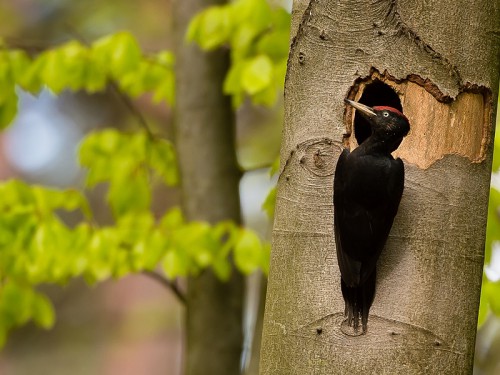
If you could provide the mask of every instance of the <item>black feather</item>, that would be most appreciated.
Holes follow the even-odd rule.
[[[378,129],[362,144],[352,152],[344,150],[340,156],[336,168],[334,182],[334,224],[338,263],[341,274],[341,289],[345,304],[346,323],[357,331],[361,319],[363,333],[366,332],[369,310],[374,300],[376,280],[376,264],[388,237],[402,196],[404,185],[404,166],[401,159],[394,159],[391,154],[408,132],[410,124],[395,140],[394,132],[388,138]]]

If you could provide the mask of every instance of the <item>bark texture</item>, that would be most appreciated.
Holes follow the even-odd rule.
[[[477,315],[481,282],[492,150],[493,117],[498,93],[500,6],[496,0],[398,0],[357,1],[353,0],[294,1],[291,45],[285,91],[285,119],[273,238],[273,244],[261,356],[261,374],[467,374],[472,372]],[[393,89],[411,123],[415,126],[398,151],[405,162],[405,191],[389,239],[378,264],[376,297],[370,312],[367,335],[349,338],[340,331],[344,310],[333,232],[333,175],[337,159],[344,146],[356,147],[356,129],[351,111],[345,109],[343,98],[360,99],[373,81],[384,82]],[[374,98],[382,105],[387,97]]]
[[[228,51],[203,52],[195,45],[186,43],[184,37],[186,28],[192,16],[207,6],[224,3],[219,0],[177,0],[174,5],[174,15],[176,35],[176,73],[177,79],[176,128],[176,139],[182,183],[183,209],[188,220],[201,220],[213,223],[224,220],[240,221],[239,185],[240,172],[236,160],[234,138],[234,116],[229,98],[222,94],[222,84],[229,65]],[[230,282],[220,282],[211,271],[206,271],[197,277],[190,277],[188,281],[186,322],[186,354],[185,373],[189,375],[221,374],[233,375],[239,373],[243,339],[242,334],[243,276],[234,270]]]

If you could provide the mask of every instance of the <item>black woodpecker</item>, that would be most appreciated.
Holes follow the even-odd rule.
[[[400,111],[392,107],[380,106],[369,107],[360,103],[345,99],[345,102],[357,110],[357,115],[363,116],[371,126],[371,135],[355,149],[351,153],[347,148],[342,152],[337,163],[334,180],[334,226],[338,263],[341,274],[341,289],[345,304],[345,324],[353,330],[352,336],[366,333],[369,310],[374,299],[376,278],[376,264],[387,239],[402,196],[404,185],[404,166],[401,158],[394,159],[391,153],[396,150],[410,129],[409,121]],[[362,332],[359,331],[359,322],[361,318]]]

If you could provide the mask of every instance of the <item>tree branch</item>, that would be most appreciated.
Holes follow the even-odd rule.
[[[141,111],[137,109],[137,108],[128,96],[122,92],[114,80],[110,80],[108,84],[111,89],[129,111],[136,119],[141,126],[147,134],[149,139],[151,140],[155,139],[155,136],[151,130]]]
[[[153,271],[145,270],[143,270],[142,273],[147,276],[152,278],[171,290],[175,295],[179,301],[180,302],[185,306],[186,304],[186,299],[184,295],[180,290],[178,286],[175,282],[171,281],[159,274]]]
[[[53,42],[41,40],[29,40],[13,37],[3,37],[4,44],[4,48],[5,47],[12,49],[16,49],[24,51],[31,56],[38,54],[48,49],[56,47],[57,46]]]

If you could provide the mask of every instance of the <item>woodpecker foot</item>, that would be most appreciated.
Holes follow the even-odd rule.
[[[354,337],[359,336],[360,336],[366,333],[366,327],[362,327],[358,325],[350,324],[348,318],[346,318],[341,324],[340,328],[341,332],[348,336]]]

